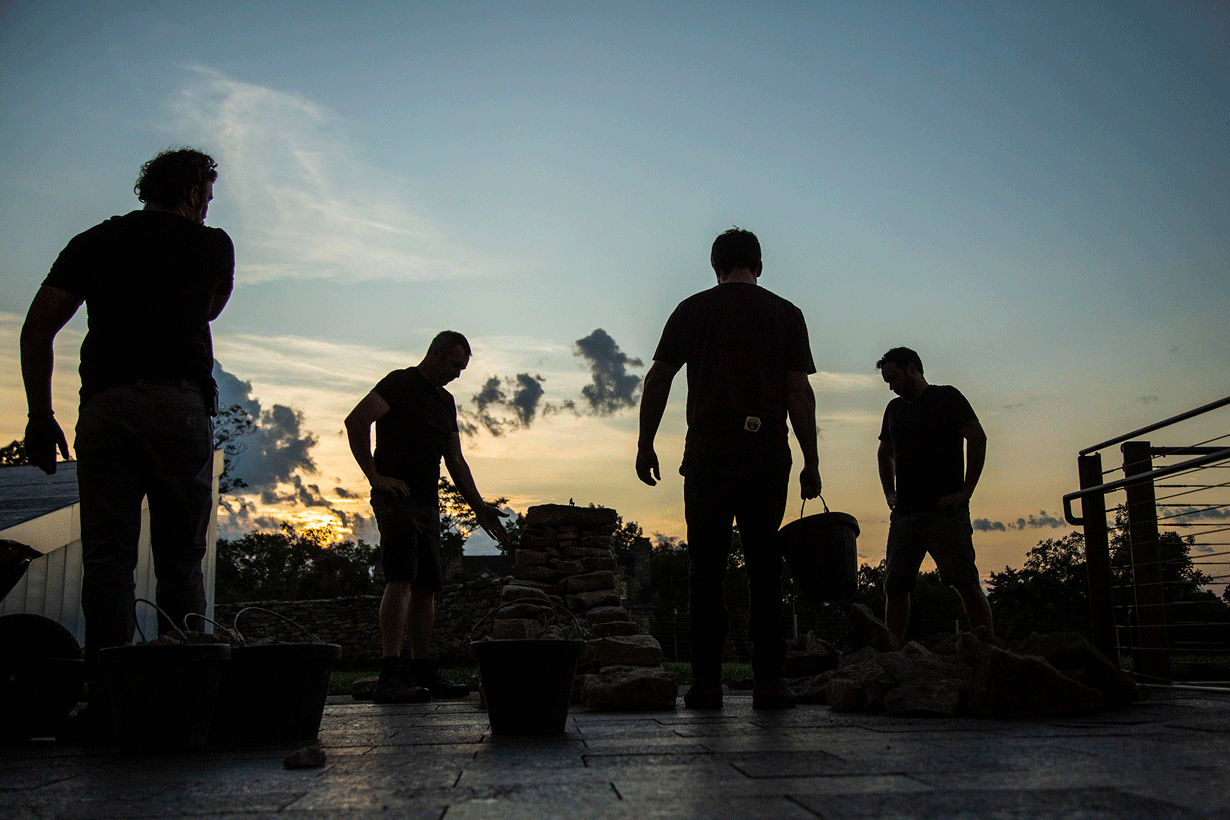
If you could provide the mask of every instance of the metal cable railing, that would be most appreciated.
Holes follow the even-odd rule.
[[[1230,438],[1223,418],[1217,419],[1211,414],[1230,404],[1229,397],[1082,450],[1077,458],[1082,490],[1063,496],[1065,516],[1072,525],[1084,525],[1089,579],[1092,630],[1096,644],[1109,655],[1128,654],[1135,672],[1145,679],[1181,680],[1202,662],[1211,669],[1226,668],[1225,679],[1230,679],[1230,527]],[[1139,437],[1165,429],[1167,438],[1186,437],[1195,444],[1159,445]],[[1104,469],[1101,450],[1120,444],[1121,463]],[[1113,523],[1107,521],[1107,500],[1115,503]],[[1083,515],[1075,516],[1071,504],[1080,499]],[[1210,432],[1211,423],[1222,428]]]

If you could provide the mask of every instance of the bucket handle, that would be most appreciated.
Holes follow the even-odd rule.
[[[817,498],[818,497],[824,507],[824,511],[827,515],[829,513],[829,509],[826,502],[824,501],[823,496],[818,494]],[[800,518],[804,517],[803,516],[803,512],[807,499],[804,499],[800,511]]]
[[[320,639],[297,622],[275,611],[266,608],[255,606],[250,606],[242,609],[236,613],[234,620],[234,631],[242,644],[244,640],[238,629],[238,623],[240,616],[249,611],[254,610],[275,616],[291,624],[308,636],[313,643],[320,643]]]
[[[169,622],[171,626],[177,633],[186,645],[188,640],[185,634],[174,622],[167,613],[163,610],[154,602],[143,598],[134,598],[134,616],[137,603],[144,603],[152,607]],[[141,629],[139,619],[134,618],[135,626],[143,641],[149,640]]]
[[[242,645],[243,641],[242,636],[236,631],[212,619],[198,613],[187,613],[184,617],[184,628],[188,630],[188,619],[194,617],[198,618],[211,624],[220,629],[225,633],[229,634],[237,644]]]
[[[469,642],[473,643],[475,633],[482,624],[490,619],[502,608],[519,603],[529,603],[552,606],[563,611],[572,619],[574,625],[584,636],[587,632],[572,612],[564,606],[550,599],[544,600],[540,598],[525,597],[499,603],[479,619],[471,630],[469,637]]]

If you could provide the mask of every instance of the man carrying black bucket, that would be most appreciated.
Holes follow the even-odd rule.
[[[910,617],[910,599],[924,555],[931,553],[944,583],[957,589],[972,627],[992,627],[992,613],[980,584],[973,545],[969,503],[985,463],[986,436],[968,400],[953,386],[927,384],[919,354],[903,346],[888,351],[876,364],[890,390],[899,396],[889,403],[884,414],[878,452],[878,470],[891,516],[886,553],[885,596],[885,624],[903,641]]]
[[[754,709],[793,707],[796,698],[782,680],[785,649],[781,588],[782,558],[775,539],[787,498],[791,460],[786,420],[792,425],[805,461],[800,477],[802,498],[815,498],[821,491],[814,416],[815,398],[807,376],[815,371],[803,315],[793,304],[757,285],[763,268],[759,242],[753,233],[735,227],[718,236],[711,248],[711,263],[719,284],[680,303],[668,320],[644,383],[636,470],[640,480],[653,487],[661,477],[653,442],[667,403],[672,380],[680,368],[687,364],[687,434],[682,468],[689,563],[691,662],[694,682],[683,700],[690,709],[722,708],[721,661],[729,622],[722,589],[732,542],[732,523],[738,524],[749,579]]]
[[[507,514],[483,502],[461,448],[455,402],[444,386],[458,377],[468,364],[472,351],[463,334],[444,330],[433,339],[420,365],[388,373],[345,419],[351,451],[372,486],[371,501],[381,535],[382,565],[387,580],[379,612],[384,662],[372,700],[378,703],[425,702],[434,698],[467,697],[468,686],[448,683],[436,671],[430,658],[435,596],[444,586],[440,559],[439,468],[442,457],[455,485],[475,514],[480,525],[488,534],[502,542],[508,538],[499,517]],[[401,660],[402,647],[408,635],[412,657],[408,667]],[[371,425],[376,424],[376,447],[374,457],[371,446]]]
[[[223,311],[233,287],[234,248],[226,232],[203,225],[217,176],[215,160],[197,150],[165,150],[143,166],[134,189],[144,208],[110,219],[77,236],[63,249],[31,304],[21,335],[21,364],[30,416],[24,441],[29,460],[49,474],[55,471],[57,449],[67,458],[67,442],[52,409],[53,341],[84,301],[90,326],[81,348],[81,399],[76,430],[83,562],[81,603],[86,625],[85,656],[90,702],[62,728],[63,740],[106,740],[112,734],[111,711],[98,663],[100,649],[131,643],[134,635],[134,568],[137,564],[142,500],[148,496],[151,546],[157,580],[157,603],[170,619],[160,619],[160,631],[181,626],[186,613],[204,613],[206,604],[201,567],[213,506],[212,487],[214,454],[211,417],[218,411],[210,323]]]

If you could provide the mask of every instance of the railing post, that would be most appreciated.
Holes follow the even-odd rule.
[[[1100,493],[1081,498],[1087,568],[1092,638],[1094,644],[1117,668],[1119,659],[1114,620],[1105,499]],[[1101,456],[1097,453],[1078,456],[1078,471],[1081,489],[1098,486],[1103,483]]]
[[[1168,631],[1166,621],[1164,587],[1154,485],[1151,480],[1125,487],[1133,570],[1133,581],[1139,629],[1140,667],[1137,671],[1153,677],[1166,679],[1170,676]],[[1152,471],[1152,455],[1150,442],[1130,441],[1122,444],[1125,477]]]

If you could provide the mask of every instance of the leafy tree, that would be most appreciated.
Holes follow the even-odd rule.
[[[1083,533],[1074,531],[1061,538],[1043,540],[1029,552],[1023,569],[1006,568],[1002,573],[991,573],[991,590],[988,596],[995,617],[997,633],[1005,637],[1023,637],[1034,631],[1073,629],[1088,632],[1090,625],[1087,567]],[[1190,552],[1195,543],[1194,536],[1184,537],[1173,531],[1159,533],[1159,546],[1165,597],[1168,607],[1168,620],[1219,622],[1230,620],[1230,608],[1204,587],[1213,580],[1195,567]],[[1116,610],[1116,623],[1128,623],[1135,605],[1131,548],[1125,510],[1119,507],[1109,539],[1113,606]]]
[[[256,421],[247,410],[240,405],[236,404],[220,411],[214,421],[214,450],[223,449],[224,459],[224,468],[219,480],[219,494],[230,494],[247,487],[247,483],[233,475],[237,458],[248,449],[242,439],[255,433],[257,429]]]
[[[217,555],[217,600],[221,603],[268,600],[307,600],[380,593],[381,586],[374,574],[379,548],[362,541],[334,541],[334,529],[330,526],[300,529],[284,522],[279,533],[252,532],[236,540],[219,539]]]
[[[0,467],[17,466],[23,466],[29,464],[25,449],[24,440],[14,440],[8,445],[0,450]]]

